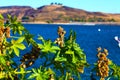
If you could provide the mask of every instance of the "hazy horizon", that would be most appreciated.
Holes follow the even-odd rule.
[[[9,0],[11,1],[5,0],[1,0],[0,5],[0,7],[7,6],[30,6],[34,8],[36,8],[40,7],[44,5],[48,5],[52,3],[60,3],[65,6],[69,6],[69,7],[81,9],[86,10],[92,12],[97,12],[112,13],[116,13],[116,14],[120,13],[120,10],[119,5],[120,1],[118,0],[110,0],[112,1],[108,0],[105,1],[103,0],[98,1],[94,0],[89,0],[91,1],[85,0],[31,0],[27,1],[23,0]]]

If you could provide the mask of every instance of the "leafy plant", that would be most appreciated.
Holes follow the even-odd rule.
[[[28,79],[32,79],[35,78],[37,80],[47,80],[51,78],[51,77],[49,76],[54,75],[54,71],[51,70],[53,69],[47,68],[49,69],[43,68],[41,65],[39,69],[32,69],[32,73],[29,77]]]
[[[34,36],[27,31],[20,22],[18,22],[16,17],[11,17],[13,16],[8,15],[8,19],[5,23],[4,20],[4,18],[1,14],[0,16],[0,20],[1,24],[0,31],[0,46],[1,44],[0,53],[0,75],[3,77],[0,77],[0,79],[10,79],[14,80],[15,78],[18,79],[22,79],[22,80],[26,79],[26,74],[30,74],[29,79],[46,80],[47,79],[53,78],[53,74],[54,76],[54,80],[55,78],[64,79],[68,80],[68,79],[72,78],[73,75],[75,75],[80,78],[79,73],[79,72],[82,73],[84,72],[84,67],[88,65],[87,61],[86,60],[86,56],[80,48],[78,44],[76,42],[76,33],[71,31],[69,38],[64,39],[65,32],[66,33],[62,27],[59,27],[58,31],[59,39],[58,37],[57,41],[53,42],[50,40],[46,40],[41,36],[38,37],[38,40],[42,41],[40,42],[36,42],[33,38]],[[41,59],[45,59],[43,63],[39,69],[33,69],[32,67],[32,70],[26,71],[27,67],[30,67],[33,63],[34,65],[35,60],[40,58]],[[30,52],[25,54],[21,57],[20,54],[20,50],[23,50],[28,49],[31,43],[32,48]],[[16,64],[18,63],[11,59],[17,57],[15,56],[23,58],[19,61],[21,61],[21,64]],[[56,72],[57,74],[57,70],[61,72],[61,75],[55,74]],[[27,42],[28,46],[24,44]],[[56,43],[59,45],[58,47],[56,44]],[[63,76],[63,77],[60,78],[60,76]],[[57,76],[55,76],[55,75],[59,75]],[[12,35],[13,33],[13,36],[10,35]],[[69,73],[70,75],[67,74]],[[63,75],[67,75],[65,76]],[[12,31],[12,34],[11,33]]]
[[[61,71],[61,74],[65,75],[64,73],[66,72],[70,72],[71,75],[76,75],[80,80],[79,72],[82,73],[84,72],[84,67],[88,66],[88,64],[86,60],[86,56],[79,46],[76,42],[76,33],[72,31],[71,30],[69,37],[65,39],[62,43],[63,43],[63,45],[62,47],[61,44],[57,44],[61,46],[60,47],[62,49],[56,54],[55,61],[54,66],[55,64],[55,69],[57,69]],[[65,33],[64,30],[59,27],[58,29],[62,29],[57,31],[62,31],[57,33],[60,33],[60,35],[59,34],[60,41],[62,37],[62,39],[64,39],[63,36],[63,34],[61,34],[62,33]],[[59,41],[57,40],[58,42],[56,43],[59,43]]]
[[[20,50],[25,50],[26,48],[26,47],[23,43],[23,42],[25,38],[24,35],[23,37],[21,32],[23,32],[26,30],[20,28],[24,28],[20,22],[18,22],[16,17],[12,18],[9,14],[8,16],[8,20],[5,22],[4,23],[4,18],[1,14],[0,17],[0,22],[1,20],[0,26],[1,24],[0,29],[0,75],[1,75],[0,79],[4,79],[7,80],[12,79],[10,80],[19,79],[19,74],[24,74],[21,71],[17,72],[14,70],[18,69],[20,69],[18,68],[23,69],[21,68],[20,67],[20,65],[19,65],[13,60],[11,59],[14,58],[15,58],[17,54],[18,58],[20,53],[19,49]],[[18,32],[18,34],[22,35],[20,36],[11,36],[10,32],[12,31],[15,33],[13,34],[17,34],[14,32]],[[17,38],[19,39],[16,39]]]
[[[119,80],[120,78],[120,66],[112,62],[111,61],[110,69],[111,71],[109,72],[111,72],[108,78],[109,79],[110,78],[114,78]]]
[[[26,48],[24,44],[22,43],[24,39],[24,37],[20,37],[18,40],[14,40],[12,39],[10,43],[8,45],[9,47],[7,49],[9,52],[10,55],[14,50],[14,53],[18,56],[19,56],[19,52],[20,54],[19,49],[24,50]]]
[[[52,40],[44,40],[43,37],[39,36],[39,38],[38,39],[42,41],[42,44],[38,44],[39,49],[40,48],[42,53],[56,53],[57,50],[60,50],[60,48],[56,46],[53,45],[55,44],[50,41]]]
[[[30,34],[29,31],[27,31],[21,23],[22,22],[18,22],[16,17],[13,17],[9,15],[7,21],[1,14],[0,16],[0,80],[26,80],[30,79],[31,80],[33,79],[40,80],[79,80],[77,79],[81,80],[80,75],[85,72],[84,71],[85,67],[89,66],[86,59],[86,55],[82,49],[80,47],[78,43],[76,43],[76,34],[75,32],[71,30],[70,33],[71,34],[67,37],[64,37],[66,33],[66,32],[60,25],[58,28],[58,38],[53,42],[49,39],[50,40],[45,40],[42,36],[38,36],[38,40],[34,40],[34,35]],[[109,66],[109,70],[106,70],[106,76],[100,75],[103,78],[107,77],[107,79],[114,78],[120,79],[119,70],[120,72],[120,66],[117,65],[112,62],[113,61],[108,60],[106,56],[108,55],[108,53],[106,49],[104,49],[105,57],[101,52],[99,56],[98,56],[100,60],[98,61],[101,62],[94,66],[99,69],[98,73],[100,73],[100,70],[99,65],[101,68],[101,66],[108,69]],[[32,65],[36,62],[34,61],[38,60],[42,62],[42,64],[38,66],[40,66],[40,68],[33,68]],[[29,50],[30,48],[30,51],[25,53],[24,55],[21,54],[21,50],[27,50],[25,49]],[[17,58],[21,59],[18,61],[14,61],[15,57],[17,60]],[[105,65],[102,66],[103,63],[108,65],[106,66],[108,67],[104,67]],[[108,71],[110,72],[108,76]],[[38,41],[39,39],[39,42],[36,41]],[[29,71],[28,69],[29,66]],[[102,54],[102,58],[101,56]]]

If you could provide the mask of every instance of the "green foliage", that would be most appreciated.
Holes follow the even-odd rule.
[[[1,29],[0,36],[0,80],[26,80],[30,79],[43,80],[71,80],[75,79],[73,77],[74,75],[77,79],[81,80],[80,75],[82,73],[84,73],[84,69],[89,65],[87,62],[86,58],[86,54],[84,52],[76,42],[76,33],[72,31],[71,31],[69,36],[65,38],[64,39],[63,32],[60,32],[62,37],[62,46],[58,46],[56,43],[56,41],[52,42],[51,40],[46,40],[41,36],[38,37],[39,42],[37,42],[33,39],[34,37],[34,35],[30,34],[29,31],[27,31],[21,23],[17,21],[17,19],[15,16],[13,17],[9,15],[7,21],[4,21],[4,18],[1,14],[0,17],[0,31]],[[118,79],[120,79],[120,74],[119,76],[120,68],[118,65],[116,65],[111,62],[110,69],[112,74],[109,74],[111,75],[107,78],[115,77]],[[26,68],[32,66],[34,63],[36,59],[44,60],[40,66],[40,68],[33,68],[29,70]],[[32,47],[31,52],[26,54],[22,56],[20,56],[21,52],[21,50],[30,49],[28,48]],[[9,29],[10,27],[10,31],[15,36],[11,36],[7,37],[6,35],[8,34],[10,35],[11,33],[7,32],[7,28]],[[12,59],[15,58],[24,58],[20,60],[22,61],[20,62],[17,61],[17,62]],[[77,18],[73,20],[77,20],[76,21],[80,20],[80,18]],[[58,31],[64,31],[64,35],[65,33],[65,31],[61,28],[62,29]],[[29,74],[29,77],[25,76]],[[60,74],[56,74],[59,72],[60,72]],[[66,19],[69,20],[69,18]],[[59,44],[59,39],[58,42]],[[9,37],[9,41],[8,39]]]
[[[23,33],[25,29],[21,23],[17,21],[17,17],[16,16],[12,17],[13,16],[8,15],[8,20],[6,24],[5,25],[5,26],[9,26],[12,30],[13,34],[19,33],[18,34],[22,35],[22,31]]]
[[[45,21],[48,23],[53,23],[53,21],[49,20]]]
[[[52,40],[46,40],[41,36],[38,37],[38,40],[42,41],[38,43],[33,39],[34,36],[27,31],[22,25],[20,22],[18,22],[16,17],[11,17],[13,16],[8,15],[8,21],[2,26],[6,27],[10,27],[11,32],[15,35],[14,36],[10,36],[10,40],[8,42],[6,35],[2,41],[2,43],[1,45],[6,48],[2,48],[1,50],[0,63],[0,68],[1,72],[0,75],[2,75],[1,80],[2,78],[6,79],[10,79],[14,80],[14,78],[25,80],[26,78],[26,74],[30,74],[31,75],[27,78],[29,79],[44,80],[52,78],[56,79],[58,78],[60,79],[58,80],[63,79],[67,80],[74,75],[75,75],[80,78],[79,73],[79,72],[83,73],[83,68],[88,65],[87,61],[86,60],[86,56],[80,48],[78,44],[76,42],[76,33],[71,31],[70,36],[64,40],[64,47],[60,47],[55,44],[57,43],[50,41]],[[20,50],[24,50],[28,48],[29,48],[30,43],[32,47],[40,49],[40,54],[39,51],[33,51],[36,49],[32,49],[32,53],[35,53],[30,55],[25,55],[22,57],[26,60],[25,61],[18,65],[17,63],[11,60],[11,58],[20,57]],[[32,63],[29,63],[29,65],[29,66],[33,64],[33,63],[32,59],[33,60],[37,60],[35,59],[38,58],[39,54],[41,59],[45,57],[45,61],[43,61],[43,65],[39,65],[42,66],[38,69],[33,69],[30,71],[26,71],[26,68],[24,63],[27,61],[28,62],[32,62]],[[51,76],[50,78],[50,75],[54,75],[55,76],[56,71],[54,70],[60,70],[61,73],[62,74],[55,77]],[[54,65],[54,69],[50,68],[46,68],[49,67],[52,65]],[[27,42],[28,46],[25,46],[25,42]],[[82,72],[79,70],[77,69],[81,68]],[[3,18],[1,14],[0,18],[3,19]],[[70,75],[66,74],[69,72]],[[30,57],[31,57],[31,59],[27,58]],[[60,76],[63,76],[63,77],[60,78]],[[26,63],[26,67],[27,65],[28,63]],[[16,35],[17,33],[17,37]],[[38,52],[36,53],[34,52]],[[14,65],[14,69],[13,67]],[[67,75],[65,76],[63,75]],[[53,56],[50,56],[51,55]],[[6,75],[7,74],[9,75]],[[69,75],[69,78],[68,77]]]
[[[18,57],[19,55],[19,49],[24,50],[26,48],[24,44],[22,43],[24,39],[24,37],[20,37],[18,40],[14,40],[12,39],[9,45],[10,45],[8,49],[10,55],[14,50],[14,52]]]
[[[0,13],[0,26],[3,26],[4,24],[4,18]]]
[[[62,62],[63,62],[68,60],[64,57],[62,56],[58,56],[61,54],[60,53],[59,51],[56,56],[55,61]]]
[[[6,35],[10,35],[10,33],[6,31],[8,29],[9,31],[9,27],[11,28],[10,31],[11,29],[14,33],[13,29],[14,31],[14,28],[16,28],[16,32],[19,32],[20,35],[22,35],[21,32],[23,32],[23,29],[20,28],[24,28],[20,22],[18,22],[16,17],[12,18],[9,14],[8,16],[8,20],[4,23],[4,19],[2,15],[0,15],[0,21],[3,23],[0,23],[1,26],[0,26],[2,34],[1,33],[0,39],[1,37],[0,52],[0,79],[9,80],[14,80],[16,78],[17,80],[18,76],[18,74],[17,76],[15,70],[20,67],[20,65],[16,65],[16,62],[15,62],[11,59],[15,57],[15,55],[19,56],[20,52],[19,50],[25,50],[26,46],[22,43],[24,41],[25,37],[23,36],[18,36],[17,38],[19,39],[13,39],[16,38],[16,36],[11,36],[7,37]],[[6,39],[9,38],[10,38],[10,40]]]
[[[51,77],[49,76],[54,74],[54,71],[51,71],[53,70],[49,68],[47,69],[46,69],[41,66],[39,69],[32,69],[32,73],[29,77],[28,79],[32,79],[41,80],[47,80]]]
[[[14,70],[14,74],[19,75],[21,77],[18,79],[22,80],[26,80],[25,75],[30,73],[32,71],[27,71],[23,68],[21,67],[18,69]]]
[[[113,77],[119,80],[120,78],[120,66],[113,63],[110,65],[111,73],[109,77],[111,77],[109,78]]]
[[[4,18],[0,13],[0,19],[4,19]]]
[[[82,73],[84,72],[83,68],[84,70],[84,67],[88,66],[88,64],[86,60],[86,56],[79,46],[76,42],[76,33],[72,31],[71,32],[68,38],[67,37],[64,43],[64,47],[62,47],[60,51],[56,54],[55,61],[55,63],[54,64],[56,69],[59,70],[60,70],[61,74],[62,74],[66,75],[63,73],[67,72],[70,72],[71,75],[76,75],[80,80],[80,76],[77,74]]]
[[[60,49],[58,46],[54,46],[54,44],[50,41],[52,40],[44,40],[43,37],[39,36],[39,38],[38,39],[42,41],[43,44],[38,44],[38,46],[41,50],[43,53],[56,53],[57,50],[61,50]]]

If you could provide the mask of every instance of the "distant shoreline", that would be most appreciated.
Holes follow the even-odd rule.
[[[120,22],[75,22],[63,23],[52,23],[40,22],[22,22],[22,24],[60,24],[73,25],[102,25],[100,24],[109,25],[120,25]]]

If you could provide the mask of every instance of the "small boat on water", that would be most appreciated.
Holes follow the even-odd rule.
[[[120,38],[117,37],[119,36],[115,36],[114,38],[118,43],[119,48],[120,46]]]
[[[100,32],[101,30],[99,27],[98,31]]]

